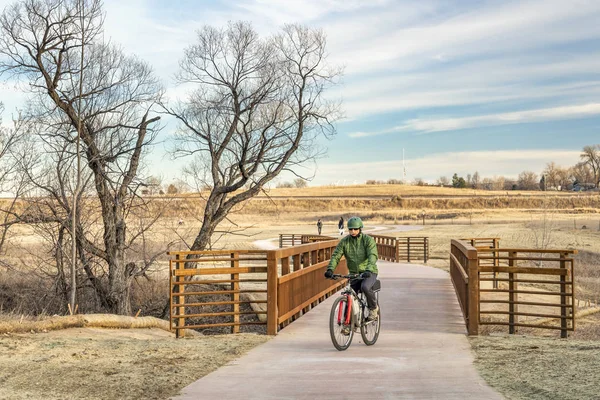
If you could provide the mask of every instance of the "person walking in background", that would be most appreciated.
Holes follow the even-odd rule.
[[[344,233],[344,221],[343,217],[340,217],[340,219],[338,223],[338,227],[340,235],[343,235]]]
[[[318,219],[317,224],[318,232],[319,236],[320,234],[321,236],[322,226],[323,225],[321,219]]]

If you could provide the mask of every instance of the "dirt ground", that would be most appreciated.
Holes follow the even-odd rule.
[[[481,336],[469,339],[476,357],[475,365],[486,382],[509,400],[538,400],[547,399],[566,400],[573,399],[582,400],[599,398],[600,354],[600,312],[579,320],[577,330],[567,339],[559,339],[556,334],[552,337],[543,337],[528,335],[509,335]]]
[[[0,336],[0,399],[165,399],[176,394],[185,386],[245,353],[255,346],[269,340],[267,335],[247,334],[205,336],[175,340],[173,334],[159,329],[123,329],[73,328],[44,333],[6,334]]]

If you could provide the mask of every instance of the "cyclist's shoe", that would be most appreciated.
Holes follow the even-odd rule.
[[[378,316],[379,307],[377,305],[375,309],[370,309],[369,312],[367,319],[369,321],[377,320]]]
[[[347,325],[343,327],[341,331],[342,334],[347,336],[350,335],[351,329],[350,325]]]

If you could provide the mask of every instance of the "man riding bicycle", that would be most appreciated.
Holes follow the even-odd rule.
[[[349,235],[343,238],[337,246],[332,255],[325,276],[327,278],[331,278],[343,254],[345,256],[348,269],[351,274],[361,274],[363,279],[354,281],[351,286],[357,293],[360,291],[364,293],[370,310],[368,319],[373,320],[377,319],[378,312],[377,301],[372,288],[377,279],[378,270],[376,264],[378,257],[377,246],[375,241],[372,237],[362,233],[363,223],[359,217],[351,217],[346,224],[349,231]]]

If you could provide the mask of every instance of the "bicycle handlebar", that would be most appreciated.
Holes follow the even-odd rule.
[[[335,274],[329,279],[336,280],[341,278],[353,280],[354,279],[363,279],[361,275],[362,274],[349,274],[347,275]]]

